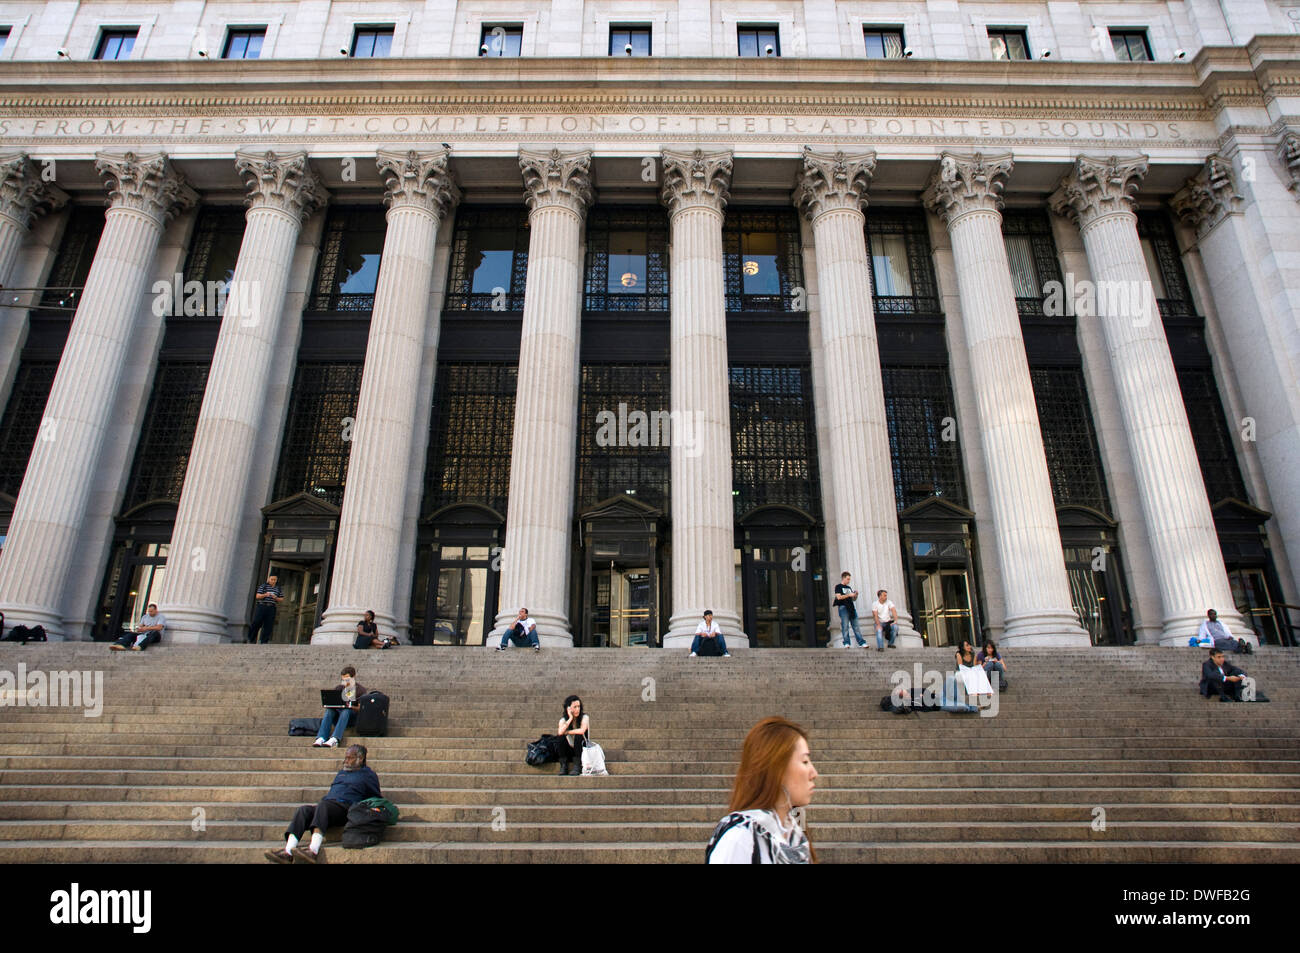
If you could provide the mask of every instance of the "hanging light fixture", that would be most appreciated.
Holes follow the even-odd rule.
[[[743,270],[746,275],[751,276],[756,275],[759,270],[759,265],[757,261],[753,260],[746,260],[743,265]]]
[[[621,275],[621,284],[627,288],[632,288],[638,283],[638,277],[636,274],[629,270]],[[629,246],[626,253],[627,258],[630,260],[632,256],[632,250]]]

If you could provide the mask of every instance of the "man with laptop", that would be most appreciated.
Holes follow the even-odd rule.
[[[342,668],[340,684],[334,688],[321,690],[322,703],[324,710],[318,735],[312,746],[333,748],[338,746],[347,727],[359,711],[358,700],[368,691],[356,681],[356,668],[350,665]]]

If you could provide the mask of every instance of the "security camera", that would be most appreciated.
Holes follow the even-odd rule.
[[[339,50],[340,55],[347,56],[349,55],[349,50],[345,47],[341,47]]]
[[[631,55],[633,51],[633,46],[629,43],[625,45],[624,50],[625,54]]]
[[[1052,52],[1049,48],[1041,52],[1040,57],[1042,59],[1048,59],[1052,56]]]
[[[206,49],[201,48],[197,50],[198,56],[205,58],[209,55]]]
[[[911,58],[914,54],[913,49],[909,47],[905,47],[903,51],[903,56],[906,58]]]
[[[57,51],[57,56],[60,58],[68,58],[69,54],[66,48],[59,48]]]
[[[482,44],[479,52],[480,56],[485,56],[489,53],[489,48],[487,44]]]
[[[774,48],[772,44],[767,44],[764,49],[765,55],[770,56],[774,55]]]
[[[1186,58],[1186,51],[1182,49],[1177,49],[1174,54],[1174,60],[1181,60]]]

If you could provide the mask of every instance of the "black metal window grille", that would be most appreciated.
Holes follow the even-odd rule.
[[[298,365],[289,405],[276,482],[275,499],[282,499],[300,492],[307,492],[341,506],[351,447],[351,433],[357,406],[363,366],[360,362],[304,363]]]
[[[210,207],[203,208],[197,219],[183,274],[185,282],[198,281],[205,284],[205,290],[201,298],[202,313],[206,313],[209,297],[206,292],[206,282],[224,282],[228,285],[233,276],[245,227],[245,211],[238,207]],[[217,296],[218,314],[224,311],[224,296]],[[181,314],[183,302],[176,302],[174,314]]]
[[[1076,366],[1030,368],[1043,445],[1054,499],[1056,506],[1085,505],[1111,515],[1107,486],[1092,418],[1085,380],[1081,369]]]
[[[437,367],[425,476],[422,512],[426,516],[447,505],[466,503],[486,505],[505,515],[507,508],[513,436],[513,423],[518,370],[514,364],[444,364]]]
[[[723,228],[723,240],[726,307],[729,312],[762,311],[795,312],[802,296],[796,289],[803,289],[801,242],[798,218],[794,210],[736,210],[727,212]]]
[[[946,365],[931,366],[895,366],[882,368],[883,383],[896,502],[899,510],[936,496],[964,507],[967,502],[949,373]]]
[[[668,230],[666,210],[639,208],[596,208],[589,213],[586,228],[587,251],[584,308],[589,311],[607,311],[668,312],[670,308],[669,286]]]
[[[1179,367],[1176,371],[1208,498],[1213,503],[1229,497],[1250,502],[1235,451],[1235,442],[1220,398],[1212,367]]]
[[[1049,282],[1062,283],[1062,314],[1053,317],[1064,316],[1064,288],[1050,223],[1045,214],[1038,212],[1007,211],[1002,215],[1002,231],[1019,313],[1021,317],[1043,317],[1046,313],[1044,299],[1049,296],[1046,289]]]
[[[1140,212],[1137,217],[1137,226],[1159,310],[1163,319],[1195,317],[1195,308],[1172,226],[1167,216],[1157,212]]]
[[[581,371],[581,388],[578,430],[577,507],[585,508],[623,493],[667,513],[671,474],[671,440],[678,439],[659,417],[659,428],[652,427],[653,415],[670,410],[670,372],[667,365],[650,364],[638,365],[584,364]],[[646,415],[644,426],[638,429],[637,413]],[[704,448],[704,452],[722,452],[723,448]],[[614,415],[601,417],[602,411]]]
[[[18,369],[4,415],[0,422],[0,491],[16,497],[21,487],[26,468],[40,430],[44,411],[58,366],[55,361],[29,361],[23,360]]]
[[[796,506],[819,518],[821,507],[811,376],[808,366],[733,366],[729,368],[730,417],[732,444],[732,470],[734,510],[737,519],[761,504],[783,504]]]
[[[105,223],[105,212],[101,207],[78,206],[70,214],[55,262],[48,278],[39,306],[41,310],[74,313],[81,297]]]
[[[384,209],[365,207],[337,207],[331,209],[327,217],[309,311],[318,312],[368,313],[372,310],[386,228]]]
[[[940,310],[926,221],[923,213],[906,210],[883,209],[867,211],[866,233],[871,264],[870,273],[873,292],[873,306],[876,315],[905,314],[938,314]]]
[[[208,363],[164,362],[158,365],[148,406],[122,508],[124,512],[139,504],[153,500],[168,500],[179,502],[205,390],[209,369]]]
[[[523,311],[530,235],[527,209],[515,207],[497,208],[462,208],[457,212],[446,306],[447,311],[498,311],[519,312]]]

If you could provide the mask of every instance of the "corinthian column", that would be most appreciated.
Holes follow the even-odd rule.
[[[952,244],[978,422],[989,479],[991,508],[1006,609],[1004,640],[1010,644],[1032,645],[1091,644],[1073,608],[1033,390],[1001,228],[1001,193],[1013,165],[1011,154],[963,156],[945,152],[922,200],[945,222]]]
[[[378,152],[378,168],[386,183],[387,225],[356,416],[330,588],[330,604],[311,642],[348,644],[354,639],[356,619],[371,608],[383,635],[395,635],[393,603],[401,535],[407,472],[397,463],[409,460],[415,436],[414,426],[438,225],[460,196],[448,170],[447,150],[426,153]]]
[[[792,198],[810,222],[815,242],[826,415],[828,472],[839,563],[826,569],[836,581],[841,570],[851,571],[859,591],[858,614],[867,617],[877,589],[887,589],[898,610],[899,645],[922,645],[907,608],[882,378],[872,303],[863,209],[876,161],[875,153],[823,155],[805,149],[802,172]]]
[[[579,373],[583,225],[587,208],[595,201],[590,172],[591,151],[564,153],[555,148],[549,152],[521,151],[519,159],[529,206],[530,241],[518,371],[505,547],[502,563],[497,633],[516,618],[519,607],[528,608],[544,644],[571,645],[573,640],[567,616],[568,586],[571,547]]]
[[[1239,624],[1182,399],[1137,231],[1133,196],[1148,167],[1146,157],[1100,158],[1080,156],[1051,199],[1053,209],[1078,224],[1097,291],[1097,310],[1111,358],[1122,418],[1144,516],[1149,529],[1155,571],[1164,609],[1162,644],[1178,644],[1194,633],[1208,607],[1219,609],[1221,617]]]
[[[42,180],[40,171],[25,154],[0,156],[0,287],[7,287],[11,283],[14,265],[24,238],[32,222],[47,211],[62,207],[67,201],[67,195],[55,186]]]
[[[707,154],[697,149],[692,153],[664,152],[662,201],[669,208],[671,235],[671,417],[676,427],[671,444],[672,576],[672,611],[664,647],[688,647],[704,611],[709,608],[732,644],[747,644],[735,599],[733,500],[732,496],[729,383],[723,266],[722,225],[732,167],[731,152]]]
[[[103,232],[63,353],[15,508],[0,564],[0,598],[9,624],[43,625],[53,637],[62,638],[61,599],[117,393],[136,317],[144,298],[150,267],[166,223],[174,213],[193,204],[197,196],[163,154],[127,155],[99,154],[95,166],[106,181],[111,197]]]
[[[279,333],[288,273],[301,224],[327,197],[302,152],[286,156],[239,151],[235,163],[249,190],[246,224],[204,396],[171,541],[166,578],[159,597],[168,617],[170,639],[179,642],[217,642],[228,628],[224,608],[233,575],[235,550],[259,431],[279,424],[263,416],[272,358]]]

